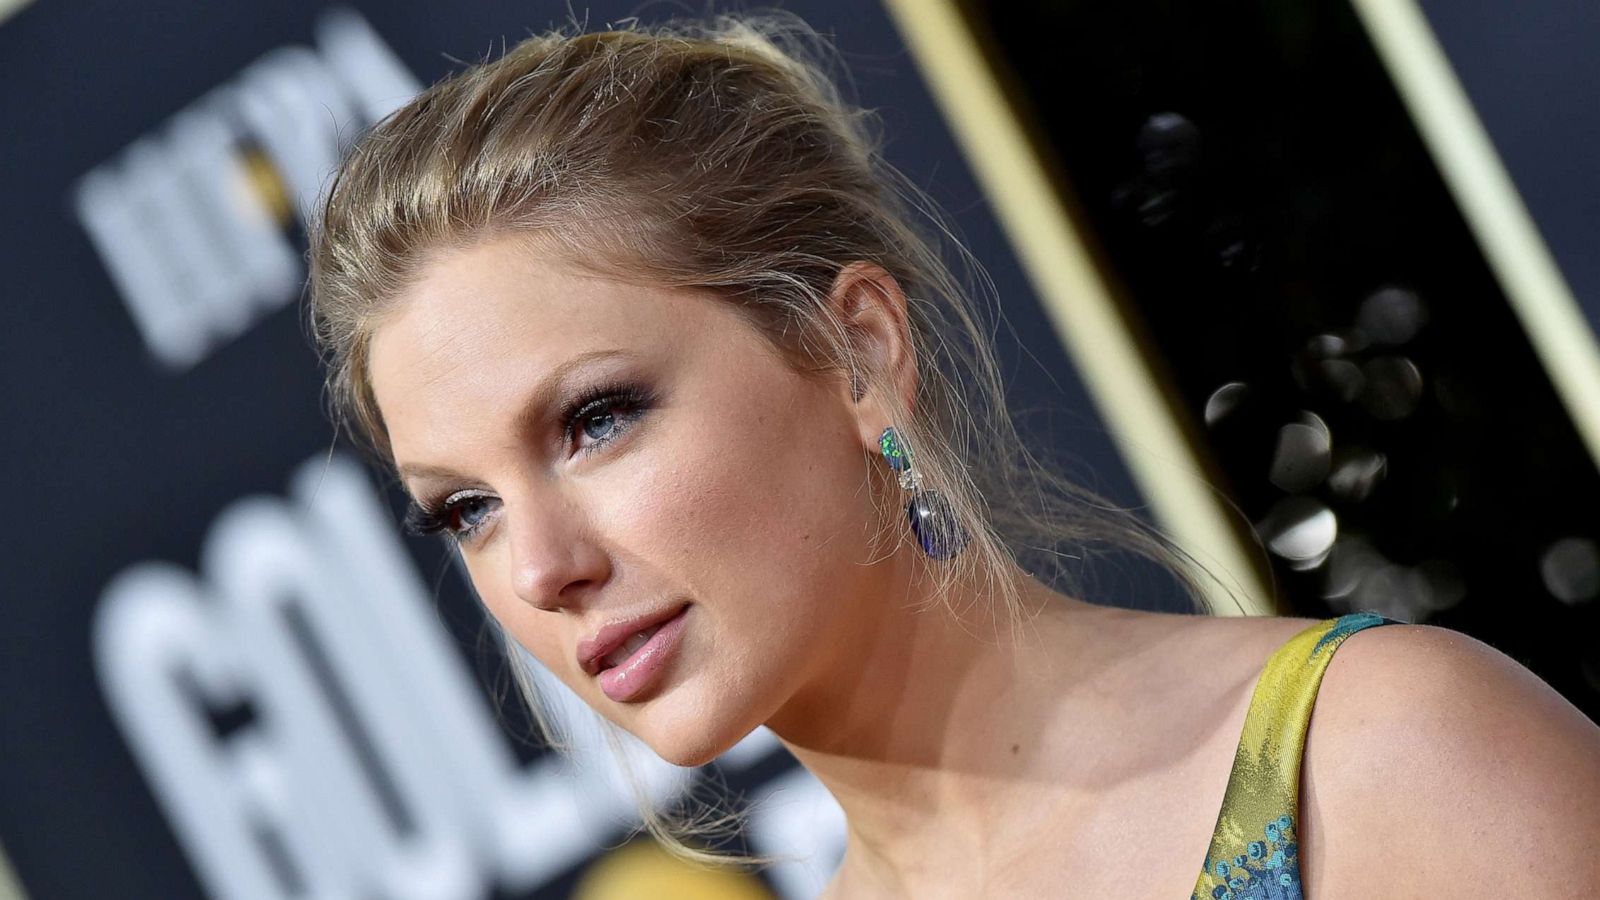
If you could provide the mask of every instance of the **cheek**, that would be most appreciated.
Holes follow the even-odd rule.
[[[630,473],[632,501],[617,508],[618,533],[646,565],[661,565],[668,582],[718,604],[718,618],[803,614],[804,608],[773,609],[784,605],[809,607],[849,589],[842,581],[858,573],[870,555],[872,500],[866,480],[868,462],[843,417],[813,408],[813,415],[758,416],[719,436],[674,440]],[[769,400],[767,407],[786,408]]]

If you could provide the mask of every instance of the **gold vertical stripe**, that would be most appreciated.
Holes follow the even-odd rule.
[[[1117,311],[1112,293],[1034,148],[1030,144],[953,0],[884,0],[905,39],[1046,310],[1159,523],[1184,549],[1234,583],[1248,614],[1273,613],[1272,596],[1247,553],[1192,448],[1167,406],[1158,379]],[[1239,611],[1213,586],[1208,603],[1217,614]]]
[[[2,22],[18,12],[24,7],[29,4],[32,0],[0,0],[0,22]],[[0,900],[4,900],[5,895],[0,892]]]
[[[1418,5],[1412,0],[1351,0],[1355,8],[1465,218],[1593,458],[1600,465],[1600,346],[1534,223]]]
[[[27,900],[27,896],[14,872],[2,847],[0,847],[0,900]]]

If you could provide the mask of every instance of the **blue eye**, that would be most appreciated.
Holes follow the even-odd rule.
[[[567,446],[579,443],[579,453],[588,455],[624,435],[656,403],[656,395],[641,386],[623,383],[606,385],[589,391],[568,406],[560,419],[562,435]],[[444,533],[462,542],[470,541],[489,523],[502,502],[496,497],[475,488],[448,494],[443,499],[429,502],[412,501],[405,515],[404,527],[409,533],[421,535]]]
[[[588,416],[583,420],[582,429],[586,436],[597,441],[605,441],[616,428],[616,417],[613,412],[608,411],[601,414]]]
[[[425,507],[414,502],[406,512],[405,527],[408,532],[420,535],[443,533],[462,541],[468,540],[487,523],[499,501],[490,495],[478,493],[459,493],[450,496],[435,506]]]
[[[459,534],[471,531],[482,525],[491,509],[491,498],[480,496],[469,496],[447,506],[447,511],[452,520],[452,530]]]
[[[571,444],[576,440],[583,444],[579,449],[585,453],[592,452],[618,437],[640,418],[653,402],[652,396],[645,390],[633,385],[613,385],[594,389],[569,407],[568,413],[563,416],[563,430],[566,443]]]

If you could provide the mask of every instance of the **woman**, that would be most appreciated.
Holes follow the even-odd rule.
[[[535,38],[427,90],[358,143],[331,189],[313,248],[314,317],[340,412],[371,440],[413,499],[412,528],[451,535],[491,618],[603,716],[680,766],[706,763],[763,723],[830,789],[848,816],[848,847],[829,896],[1295,897],[1600,896],[1600,730],[1536,678],[1484,644],[1446,631],[1355,615],[1336,621],[1184,616],[1103,609],[1057,588],[1064,549],[1109,540],[1187,573],[1175,549],[1033,463],[1007,417],[981,324],[910,213],[860,118],[777,27],[724,18],[707,26]]]

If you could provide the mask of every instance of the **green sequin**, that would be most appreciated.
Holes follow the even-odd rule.
[[[907,468],[909,455],[902,446],[897,432],[891,427],[885,430],[880,439],[880,451],[892,469],[896,471],[901,471]]]

